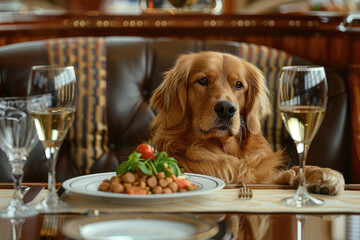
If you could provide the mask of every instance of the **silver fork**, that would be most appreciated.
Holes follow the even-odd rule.
[[[253,193],[252,189],[247,187],[245,183],[241,182],[239,185],[238,192],[238,197],[241,199],[249,200],[250,199],[253,197]]]

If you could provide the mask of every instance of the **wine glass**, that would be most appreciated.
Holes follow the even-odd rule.
[[[76,78],[73,66],[63,66],[45,65],[43,66],[33,66],[30,72],[28,88],[28,95],[34,104],[30,104],[29,113],[33,116],[39,139],[42,143],[45,151],[45,155],[48,162],[48,193],[42,203],[43,210],[47,212],[56,211],[69,206],[60,200],[56,192],[55,186],[56,180],[55,171],[58,152],[71,125],[75,114],[76,98]]]
[[[283,205],[299,207],[323,205],[325,201],[310,196],[306,188],[305,169],[307,155],[310,145],[322,122],[325,114],[327,102],[327,82],[324,68],[319,66],[288,66],[282,68],[279,82],[278,97],[278,103],[282,118],[287,130],[295,143],[299,158],[299,184],[295,196],[280,201]]]
[[[0,210],[0,217],[9,218],[22,218],[36,215],[38,212],[35,208],[24,205],[21,188],[23,177],[23,168],[29,154],[38,141],[38,139],[33,121],[27,110],[27,107],[30,101],[25,97],[7,97],[3,98],[0,98],[0,147],[6,154],[12,169],[12,176],[14,184],[14,194],[8,206]]]

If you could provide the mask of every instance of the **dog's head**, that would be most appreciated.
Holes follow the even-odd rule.
[[[169,129],[185,123],[190,123],[193,130],[198,137],[203,139],[218,138],[225,138],[239,134],[240,130],[245,130],[255,134],[261,134],[261,121],[270,110],[268,98],[268,92],[264,78],[261,72],[253,65],[237,57],[227,54],[207,51],[209,52],[192,53],[181,55],[172,69],[165,73],[165,77],[162,83],[154,92],[150,101],[152,106],[156,107],[158,111],[158,119],[160,118],[164,126]]]

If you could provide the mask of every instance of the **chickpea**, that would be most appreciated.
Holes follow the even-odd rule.
[[[127,172],[122,178],[124,182],[129,183],[133,183],[135,180],[135,175],[133,173],[129,172]]]
[[[168,183],[174,182],[173,181],[173,179],[171,177],[167,177],[166,179]]]
[[[108,191],[108,190],[110,187],[110,183],[108,182],[104,182],[99,186],[98,190],[103,191]]]
[[[112,188],[116,185],[120,184],[120,182],[115,180],[114,180],[110,182],[110,187],[109,191],[112,191]]]
[[[151,188],[155,187],[157,185],[157,181],[156,177],[153,176],[149,177],[146,181],[148,186]]]
[[[116,184],[112,186],[112,192],[118,193],[122,193],[124,190],[124,186],[123,185],[119,183],[120,184]]]
[[[145,181],[141,181],[140,179],[139,184],[140,187],[145,189],[146,188],[146,184]]]
[[[160,172],[156,173],[157,180],[158,179],[163,179],[167,176],[165,176],[165,172]]]
[[[168,187],[164,188],[163,187],[163,192],[164,194],[168,194],[172,193],[172,189]]]
[[[159,194],[163,192],[163,188],[160,186],[156,186],[152,188],[152,193],[157,194]]]
[[[111,184],[118,183],[120,183],[120,177],[119,179],[116,175],[115,177],[112,177],[110,181]]]
[[[174,182],[172,182],[168,184],[168,187],[171,188],[172,192],[177,192],[178,190],[178,185]]]
[[[146,182],[146,179],[149,177],[147,175],[143,175],[139,178],[139,182],[140,181]]]
[[[163,178],[158,180],[158,184],[162,187],[163,187],[163,188],[168,186],[168,181],[167,183],[166,179]]]
[[[139,181],[136,181],[132,184],[135,186],[139,186]]]

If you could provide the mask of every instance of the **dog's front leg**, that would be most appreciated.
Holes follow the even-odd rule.
[[[182,159],[179,161],[184,170],[190,172],[203,174],[212,176],[220,178],[228,183],[237,183],[241,182],[250,183],[254,183],[255,179],[254,168],[248,166],[246,162],[236,157],[229,154],[224,153],[220,148],[212,148],[210,152],[210,150],[202,146],[195,145],[188,148],[185,153],[185,159]]]

